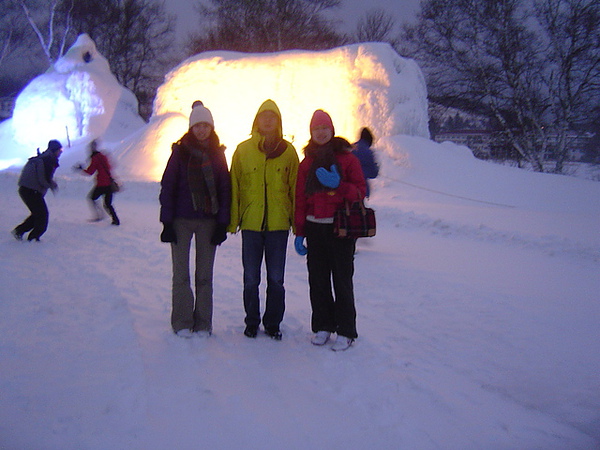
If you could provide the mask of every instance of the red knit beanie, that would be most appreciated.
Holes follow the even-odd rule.
[[[330,129],[331,129],[333,134],[335,134],[335,132],[332,120],[329,114],[324,111],[319,109],[315,111],[312,117],[310,124],[310,130],[319,126],[325,126]]]

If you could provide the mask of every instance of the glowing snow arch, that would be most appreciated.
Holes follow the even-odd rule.
[[[193,100],[200,99],[212,111],[218,135],[226,146],[229,160],[238,143],[248,138],[256,111],[263,101],[270,98],[277,103],[282,113],[284,133],[300,153],[309,138],[308,123],[315,109],[323,109],[331,113],[337,134],[351,140],[356,138],[361,127],[369,126],[377,137],[391,136],[401,134],[429,137],[426,86],[421,71],[414,61],[400,57],[388,44],[372,43],[351,45],[321,52],[293,51],[265,54],[246,54],[234,52],[207,52],[190,58],[172,70],[165,78],[165,82],[158,90],[150,123],[121,147],[119,154],[119,166],[133,178],[159,180],[170,153],[170,145],[187,130],[189,113]]]

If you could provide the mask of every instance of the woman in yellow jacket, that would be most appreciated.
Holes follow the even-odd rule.
[[[245,320],[246,327],[244,333],[247,337],[255,338],[261,321],[259,291],[263,254],[265,260],[267,275],[266,305],[262,321],[266,334],[276,340],[281,340],[280,324],[283,318],[285,307],[284,275],[289,231],[293,225],[295,184],[299,162],[298,154],[292,144],[283,139],[281,114],[275,102],[267,99],[259,108],[253,124],[251,138],[239,144],[233,156],[231,168],[232,194],[230,232],[242,231],[242,260],[244,272],[243,300],[246,315]]]

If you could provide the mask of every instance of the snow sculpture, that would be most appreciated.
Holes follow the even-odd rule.
[[[24,161],[35,152],[36,147],[44,148],[50,139],[57,139],[63,142],[65,157],[69,155],[71,145],[84,144],[98,137],[104,137],[105,141],[113,141],[123,139],[145,124],[137,113],[137,100],[131,91],[121,86],[110,70],[108,62],[97,50],[95,44],[87,34],[81,34],[64,56],[60,59],[43,74],[32,80],[17,97],[12,118],[0,125],[0,136],[7,145],[0,152],[0,169],[3,160]]]
[[[212,111],[220,138],[227,147],[229,159],[238,143],[248,138],[256,111],[263,101],[270,98],[277,103],[282,113],[284,133],[300,152],[309,139],[308,123],[315,109],[324,109],[331,114],[338,135],[354,140],[363,126],[369,126],[377,137],[408,135],[428,138],[427,92],[424,78],[417,64],[412,60],[400,57],[388,44],[378,43],[349,45],[326,51],[289,51],[266,54],[247,54],[235,52],[207,52],[189,58],[171,71],[158,91],[150,124],[121,148],[119,158],[120,166],[129,169],[133,178],[159,180],[171,150],[170,143],[180,138],[187,129],[192,102],[199,98]]]

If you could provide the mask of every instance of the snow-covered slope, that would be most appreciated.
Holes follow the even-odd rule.
[[[59,177],[60,193],[47,198],[51,212],[50,229],[39,244],[15,242],[8,232],[27,214],[16,193],[16,173],[0,172],[0,299],[0,448],[103,449],[229,448],[432,449],[499,448],[588,449],[600,447],[600,236],[600,183],[552,175],[534,174],[476,161],[463,148],[439,146],[424,139],[397,136],[378,143],[383,175],[374,182],[371,204],[377,211],[378,235],[358,243],[355,278],[359,338],[352,349],[340,354],[310,345],[310,312],[305,261],[289,245],[286,281],[287,306],[281,343],[262,336],[252,341],[243,336],[241,237],[232,235],[218,250],[216,259],[214,335],[208,339],[181,340],[170,332],[170,247],[159,242],[157,183],[128,181],[114,203],[124,224],[86,224],[88,180],[67,176]]]

